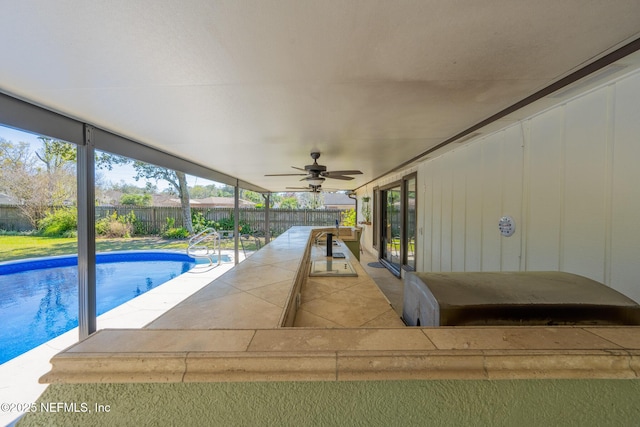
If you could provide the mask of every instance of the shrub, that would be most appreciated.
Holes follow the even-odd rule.
[[[233,217],[228,217],[215,222],[214,227],[217,230],[234,230],[234,221]],[[243,220],[239,220],[239,229],[241,234],[251,234],[253,231],[251,225],[247,221]]]
[[[95,228],[96,234],[101,236],[105,236],[108,234],[110,219],[110,217],[103,217],[105,218],[98,219],[96,222]]]
[[[206,229],[211,227],[215,228],[216,226],[215,222],[210,220],[206,219],[202,213],[198,211],[192,210],[192,224],[194,233],[196,234]]]
[[[69,230],[63,233],[62,237],[67,238],[77,238],[77,230],[73,229],[74,230]]]
[[[356,225],[356,213],[355,209],[351,209],[341,213],[341,222],[343,226],[350,226],[352,227]]]
[[[167,217],[167,223],[162,233],[162,237],[170,239],[183,239],[189,237],[189,233],[187,229],[183,227],[175,227],[175,218]]]
[[[117,238],[122,238],[131,237],[134,231],[134,225],[137,221],[134,213],[132,212],[126,215],[119,215],[116,210],[113,213],[96,221],[96,234],[106,237]]]
[[[187,229],[183,227],[179,227],[177,228],[173,227],[165,230],[162,235],[164,238],[173,239],[185,239],[185,238],[189,237],[189,233]]]
[[[131,225],[115,221],[108,221],[105,228],[103,231],[103,235],[106,237],[117,238],[126,238],[131,237],[131,229],[132,229]]]
[[[77,210],[74,208],[59,208],[49,213],[39,222],[39,230],[42,235],[49,237],[61,237],[73,232],[77,229]]]

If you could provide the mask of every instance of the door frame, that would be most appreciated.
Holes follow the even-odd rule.
[[[399,180],[383,186],[374,188],[374,216],[373,220],[374,226],[373,246],[378,249],[378,260],[393,274],[398,277],[402,277],[402,270],[409,271],[415,271],[415,267],[407,264],[409,245],[407,227],[410,212],[408,208],[409,200],[408,181],[415,180],[414,213],[415,217],[414,222],[417,222],[417,171],[404,176]],[[391,189],[400,187],[400,236],[399,261],[397,265],[385,259],[384,256],[386,232],[386,192]],[[417,246],[414,235],[414,260],[417,259],[416,248]]]
[[[401,239],[402,255],[401,259],[402,269],[406,271],[415,271],[415,267],[417,259],[416,247],[417,231],[417,209],[418,205],[417,194],[417,172],[415,172],[402,177],[402,207],[402,237]],[[408,260],[409,250],[411,243],[409,240],[411,236],[409,235],[408,228],[410,221],[409,217],[410,213],[409,204],[409,193],[408,182],[413,179],[415,183],[414,193],[414,214],[415,218],[413,220],[415,229],[413,238],[414,266],[408,264]]]
[[[402,208],[403,204],[402,199],[402,181],[397,181],[379,188],[379,219],[376,225],[378,230],[379,239],[378,256],[379,262],[383,264],[393,274],[398,277],[401,277],[402,261],[402,244],[400,243],[399,252],[399,261],[397,265],[394,263],[390,262],[384,257],[387,246],[386,244],[387,232],[387,211],[386,207],[387,199],[387,191],[397,188],[400,188],[400,213],[399,217],[400,221],[399,227],[400,229],[400,242],[402,242],[403,238],[403,217]]]

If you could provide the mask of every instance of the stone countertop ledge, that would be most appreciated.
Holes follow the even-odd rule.
[[[142,329],[108,329],[99,331],[53,357],[52,370],[40,379],[40,383],[124,383],[167,382],[302,381],[404,380],[413,379],[564,379],[637,378],[640,371],[640,327],[581,326],[577,327],[453,327],[428,328],[405,327],[372,280],[344,247],[358,274],[357,278],[315,278],[307,284],[309,261],[325,257],[313,240],[323,228],[293,227],[245,261]],[[344,287],[333,291],[342,292],[343,300],[353,299],[349,306],[338,309],[310,301],[317,298],[315,290],[333,286]],[[367,304],[356,304],[357,298],[366,298]],[[326,300],[335,305],[336,298]]]
[[[245,330],[102,330],[52,359],[53,369],[40,380],[46,383],[111,383],[176,382],[408,380],[413,379],[596,379],[609,378],[628,379],[637,378],[640,371],[640,327],[575,327],[413,328],[378,328],[338,329],[292,328]]]

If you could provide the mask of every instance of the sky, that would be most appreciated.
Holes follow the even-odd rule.
[[[123,181],[128,184],[134,185],[138,187],[145,187],[145,180],[136,181],[134,177],[136,173],[131,165],[125,165],[121,166],[114,166],[112,171],[97,169],[96,173],[102,175],[104,182],[109,181],[114,184],[119,184]],[[43,145],[37,135],[6,127],[0,126],[0,137],[6,140],[14,143],[25,142],[30,144],[31,149],[35,151]],[[205,179],[187,175],[188,186],[193,186],[197,184],[206,186],[212,184],[222,185]],[[152,181],[158,188],[161,191],[169,186],[165,181],[158,181],[157,183]]]

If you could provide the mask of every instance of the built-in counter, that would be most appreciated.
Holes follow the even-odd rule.
[[[544,327],[424,328],[404,327],[399,319],[390,315],[388,304],[380,292],[370,286],[373,282],[356,260],[351,259],[359,277],[308,278],[310,260],[324,258],[324,247],[315,244],[316,228],[294,227],[261,250],[144,328],[133,330],[101,330],[52,358],[52,370],[40,380],[45,383],[225,382],[234,381],[341,381],[364,380],[576,378],[637,378],[640,367],[640,327]],[[366,312],[375,305],[370,317],[353,314]],[[324,297],[327,306],[313,302]]]
[[[401,327],[405,326],[387,299],[370,276],[366,272],[344,241],[342,232],[333,249],[334,255],[340,253],[345,255],[345,259],[326,257],[326,240],[317,242],[314,238],[309,249],[309,263],[317,262],[322,265],[334,265],[330,269],[349,267],[355,276],[350,273],[346,275],[336,274],[324,276],[310,275],[308,266],[303,267],[300,289],[294,290],[294,297],[288,309],[294,314],[292,323],[283,323],[282,326],[335,328],[348,327],[354,328],[361,327]]]
[[[311,261],[331,259],[326,257],[326,241],[321,238],[329,232],[336,234],[336,228],[293,227],[247,259],[148,325],[150,329],[222,329],[273,328],[291,326],[336,327],[404,327],[403,323],[394,311],[389,302],[344,243],[343,239],[353,238],[355,230],[347,227],[341,227],[335,251],[343,253],[346,261],[354,267],[358,277],[309,277]]]

